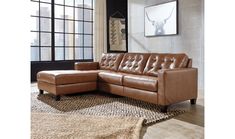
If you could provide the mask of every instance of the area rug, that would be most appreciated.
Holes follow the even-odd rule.
[[[185,109],[178,106],[170,106],[167,113],[160,113],[160,107],[157,105],[125,97],[118,97],[110,95],[104,94],[93,94],[95,93],[87,94],[81,94],[65,96],[62,96],[60,101],[55,101],[50,94],[38,95],[38,93],[31,93],[32,98],[31,103],[31,111],[34,112],[56,113],[63,114],[75,114],[95,116],[105,116],[109,117],[113,116],[122,117],[134,117],[141,118],[145,119],[143,123],[144,126],[149,125],[168,119],[185,112]]]
[[[140,139],[140,132],[142,125],[144,119],[140,118],[124,117],[112,117],[90,116],[85,116],[77,114],[77,115],[58,114],[52,113],[37,113],[31,112],[31,138],[34,139]]]

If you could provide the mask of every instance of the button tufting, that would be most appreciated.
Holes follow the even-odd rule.
[[[157,66],[157,62],[155,62],[151,65],[153,66]]]
[[[131,64],[126,65],[129,67],[130,67],[133,65]]]

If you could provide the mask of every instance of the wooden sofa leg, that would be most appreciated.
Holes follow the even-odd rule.
[[[161,106],[160,111],[163,113],[167,113],[168,106],[167,105],[165,106]]]
[[[39,95],[42,95],[43,94],[43,90],[40,89],[39,91]]]
[[[57,95],[54,97],[55,101],[59,101],[60,99],[60,95]]]
[[[194,105],[196,104],[196,99],[191,99],[190,102],[193,106]]]

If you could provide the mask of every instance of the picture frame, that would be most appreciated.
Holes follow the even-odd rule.
[[[144,13],[145,16],[144,23],[145,37],[161,36],[176,35],[178,34],[178,1],[176,0],[168,2],[159,4],[146,7],[145,6]]]
[[[114,17],[114,16],[109,18],[109,39],[108,52],[127,52],[127,47],[126,42],[127,44],[126,35],[126,18],[125,20],[124,16],[118,17]],[[116,13],[120,14],[119,12]]]

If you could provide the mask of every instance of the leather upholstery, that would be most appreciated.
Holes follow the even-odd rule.
[[[99,62],[76,62],[74,65],[75,70],[97,70],[99,67]]]
[[[90,82],[80,83],[72,84],[60,85],[56,85],[41,81],[38,81],[38,88],[40,88],[40,89],[51,93],[55,95],[61,95],[77,93],[81,92],[94,91],[97,89],[97,82]]]
[[[134,74],[142,74],[146,63],[149,56],[149,54],[139,53],[126,53],[123,58],[118,70],[120,72],[122,72]]]
[[[76,63],[74,68],[77,70],[44,71],[37,73],[38,87],[39,89],[47,91],[56,95],[67,94],[81,92],[98,90],[124,96],[130,97],[136,99],[145,101],[156,104],[163,105],[163,106],[173,104],[178,102],[197,98],[197,68],[192,68],[192,60],[188,58],[188,56],[184,54],[148,54],[138,53],[114,54],[103,54],[100,63],[94,62]]]
[[[145,90],[149,91],[153,91],[156,92],[158,88],[157,87],[158,78],[156,77],[147,76],[139,75],[126,75],[128,76],[124,76],[123,81],[123,85],[127,87],[131,87],[133,88]]]
[[[60,85],[56,87],[57,91],[57,94],[62,95],[66,94],[77,93],[86,92],[93,91],[97,90],[97,82],[84,82],[84,83],[68,84],[64,85]]]
[[[97,81],[97,77],[98,71],[85,71],[67,70],[55,70],[53,71],[42,71],[37,74],[37,80],[40,81],[46,82],[52,84],[58,85],[69,84],[78,83],[91,82],[95,82]]]
[[[105,71],[107,72],[102,72],[98,73],[98,76],[99,82],[112,83],[110,84],[122,85],[123,83],[122,84],[123,76],[123,75],[119,73],[113,72],[109,72]]]
[[[156,72],[160,69],[168,69],[181,68],[185,68],[187,66],[188,62],[188,56],[184,54],[151,54],[148,60],[145,68],[143,73],[146,75],[155,76],[157,76],[158,72]]]
[[[116,85],[112,84],[99,82],[98,85],[99,90],[105,92],[114,94],[119,95],[124,95],[123,92],[123,86]]]
[[[188,62],[187,66],[188,68],[192,68],[192,59],[189,59]]]
[[[108,70],[117,71],[120,63],[124,54],[120,53],[109,53],[105,54],[102,54],[101,60],[99,66],[101,70]]]
[[[130,97],[138,100],[142,100],[148,102],[156,104],[158,104],[158,98],[157,100],[158,94],[156,92],[146,91],[147,90],[136,89],[128,87],[124,87],[124,96]]]
[[[42,81],[40,81],[38,79],[37,84],[38,88],[41,90],[42,90],[46,91],[55,95],[57,95],[56,90],[56,85],[46,82]]]
[[[158,101],[160,105],[167,105],[175,103],[186,100],[197,98],[197,69],[195,68],[184,68],[180,69],[171,69],[159,70],[158,76],[159,74],[158,91]]]

